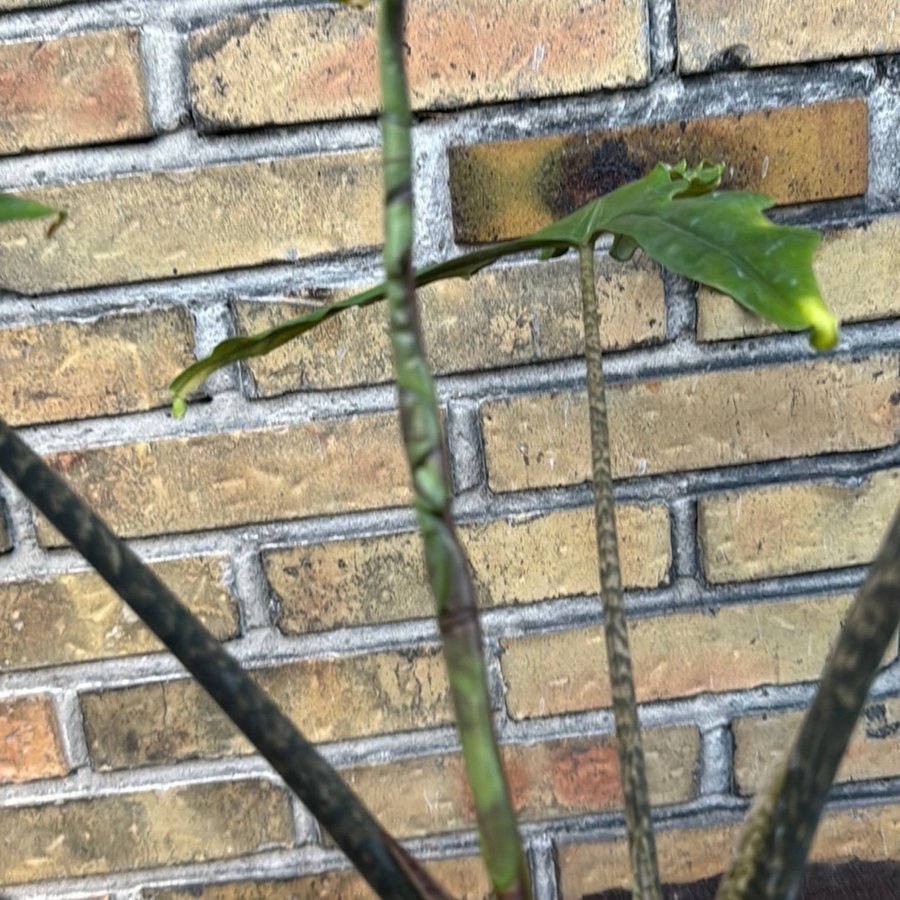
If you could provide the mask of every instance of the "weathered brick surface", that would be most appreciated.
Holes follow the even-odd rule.
[[[378,653],[339,659],[314,660],[257,672],[255,678],[314,743],[449,724],[451,717],[443,659],[436,650]],[[207,695],[192,682],[185,680],[86,694],[81,698],[89,750],[95,767],[101,769],[137,766],[195,757],[214,757],[250,753],[250,747]]]
[[[771,0],[750,4],[738,4],[725,0],[677,0],[679,66],[682,71],[695,72],[713,68],[724,63],[729,66],[765,66],[808,61],[896,52],[900,49],[900,24],[891,6],[879,0],[826,0],[810,6],[785,0]]]
[[[866,321],[900,316],[900,301],[895,290],[896,249],[900,241],[900,216],[887,216],[862,227],[848,228],[827,233],[814,261],[814,268],[825,300],[838,318],[846,322]],[[747,311],[729,298],[702,285],[698,290],[697,309],[697,332],[699,341],[711,341],[773,333],[781,329]]]
[[[613,477],[629,477],[839,451],[859,450],[893,445],[900,422],[900,406],[896,404],[898,355],[877,354],[858,361],[827,359],[808,363],[689,375],[612,386],[608,392]],[[581,393],[523,396],[484,403],[481,411],[490,488],[503,491],[577,483],[589,479],[590,454],[586,394]]]
[[[59,777],[68,773],[69,769],[61,744],[55,715],[49,698],[45,696],[29,696],[18,699],[0,700],[0,784],[12,782],[24,782],[45,778]]]
[[[301,633],[379,622],[432,616],[434,605],[427,582],[420,536],[414,533],[265,551],[263,559],[267,577],[279,602],[278,625],[286,633]],[[459,530],[472,567],[480,605],[484,608],[525,603],[572,595],[599,592],[597,557],[591,512],[587,509],[554,512],[537,518],[464,526]],[[654,587],[666,580],[671,560],[668,516],[663,506],[638,507],[625,505],[617,510],[624,580],[627,587]]]
[[[856,728],[835,780],[841,782],[893,777],[900,773],[900,697],[867,703]],[[801,711],[739,718],[732,723],[735,749],[734,773],[737,790],[744,795],[756,793],[769,770],[781,756],[785,748],[790,745],[802,718]]]
[[[554,262],[485,270],[469,279],[456,279],[433,284],[419,291],[423,334],[431,365],[437,374],[488,369],[574,356],[582,352],[583,339],[575,257]],[[316,328],[312,333],[248,364],[260,396],[270,396],[304,388],[319,389],[387,381],[393,377],[384,303],[341,313]],[[608,351],[660,341],[666,336],[663,285],[658,267],[647,263],[624,266],[604,255],[597,260],[597,289],[604,314],[603,341]],[[234,305],[239,331],[251,334],[298,315],[322,301],[271,303],[240,301]]]
[[[660,160],[674,163],[685,157],[693,164],[702,159],[728,163],[726,186],[764,192],[783,204],[859,195],[867,190],[867,110],[865,101],[854,99],[721,117],[624,128],[585,135],[572,135],[456,147],[450,149],[450,183],[456,239],[462,242],[486,242],[518,236],[543,227],[599,195],[645,173]]]
[[[613,736],[593,736],[531,745],[503,745],[503,758],[519,821],[537,821],[621,808],[622,802],[619,780],[617,752]],[[351,786],[392,834],[407,837],[475,828],[475,814],[460,754],[431,756],[389,764],[352,769],[343,773]],[[644,733],[651,801],[660,806],[690,800],[696,794],[695,775],[699,753],[699,732],[692,727],[650,729]]]
[[[591,91],[645,80],[648,74],[647,7],[627,0],[573,4],[558,1],[524,0],[511,5],[475,0],[465,8],[440,0],[425,0],[410,6],[405,33],[411,100],[414,109],[455,108],[470,104]],[[195,115],[203,125],[217,130],[280,123],[375,115],[380,108],[376,60],[375,10],[304,8],[299,10],[228,17],[192,35],[189,47],[191,97]]]
[[[0,331],[0,407],[6,420],[13,426],[130,412],[164,406],[168,403],[167,385],[181,370],[193,362],[193,324],[190,314],[183,310],[167,310],[144,314],[107,316],[90,322],[63,322]]]
[[[395,414],[388,413],[347,419],[321,420],[308,424],[63,452],[47,459],[103,516],[122,537],[162,534],[405,504],[409,500],[408,477]],[[61,536],[42,518],[38,523],[38,539],[47,546],[61,543]],[[115,480],[108,479],[111,471],[118,473]]]
[[[69,210],[69,218],[48,243],[42,222],[6,224],[0,235],[4,284],[8,289],[30,294],[121,282],[133,282],[310,257],[356,247],[375,245],[381,241],[380,174],[377,155],[369,150],[240,163],[200,169],[160,172],[31,191],[29,197]]]
[[[810,856],[814,860],[900,860],[900,807],[896,804],[867,807],[850,811],[826,811],[816,834]],[[722,873],[738,833],[738,825],[719,825],[714,827],[695,829],[669,829],[658,832],[657,843],[662,878],[668,883],[689,882]],[[576,900],[586,894],[613,887],[628,887],[630,881],[627,844],[623,840],[614,842],[566,844],[557,850],[561,877],[561,899]]]
[[[219,885],[198,885],[184,890],[146,889],[141,894],[142,900],[335,900],[372,900],[376,896],[364,881],[352,871],[344,870],[282,881],[238,882]],[[490,886],[481,858],[467,857],[428,862],[424,867],[457,900],[486,900],[490,892]]]
[[[721,607],[714,615],[702,612],[683,613],[632,621],[629,626],[637,699],[642,702],[813,680],[818,677],[851,598],[842,596]],[[597,627],[505,640],[501,666],[507,689],[507,708],[515,720],[609,707],[611,703],[603,630]]]
[[[704,497],[700,500],[698,522],[704,572],[709,581],[717,583],[865,564],[872,560],[893,514],[900,494],[900,469],[873,473],[856,486],[819,482],[780,485]]]
[[[0,154],[145,137],[153,133],[149,117],[137,32],[130,30],[99,32],[38,42],[0,44]]]
[[[0,809],[0,883],[11,885],[58,877],[78,877],[164,865],[171,865],[237,857],[271,847],[289,847],[293,840],[292,820],[286,793],[265,781],[232,781],[85,799],[53,804]]]
[[[96,574],[82,572],[48,579],[0,584],[0,671],[24,669],[157,651],[162,647],[149,630]],[[173,591],[221,641],[236,637],[239,629],[238,611],[226,581],[225,561],[221,556],[156,562],[152,567]]]

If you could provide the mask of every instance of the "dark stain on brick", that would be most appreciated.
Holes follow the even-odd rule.
[[[540,199],[551,212],[554,219],[569,214],[591,200],[645,174],[648,166],[630,153],[627,142],[621,138],[607,138],[599,141],[589,141],[581,143],[567,142],[555,153],[550,154],[539,169],[538,190]]]
[[[864,709],[865,726],[865,733],[868,738],[879,739],[891,738],[900,734],[900,721],[888,721],[885,703],[874,703]]]
[[[894,900],[900,895],[900,861],[883,861],[873,862],[853,860],[845,863],[835,864],[829,863],[808,865],[797,896],[800,900]],[[664,900],[714,900],[718,883],[721,876],[717,875],[700,881],[663,886]],[[582,895],[582,900],[631,900],[632,894],[629,890],[619,888],[601,892]]]
[[[900,391],[896,391],[890,396],[889,401],[892,406],[896,406],[900,405]]]
[[[752,65],[752,54],[749,46],[739,43],[730,46],[710,59],[706,67],[706,72],[717,72],[746,67]]]
[[[207,28],[193,33],[189,40],[189,55],[192,62],[196,62],[213,57],[227,44],[233,40],[238,41],[247,34],[259,23],[265,22],[268,16],[264,15],[240,14],[226,18]]]

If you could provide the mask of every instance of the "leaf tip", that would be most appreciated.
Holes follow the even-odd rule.
[[[810,327],[810,334],[809,338],[812,348],[822,351],[831,349],[837,345],[839,334],[839,324],[837,319],[818,297],[809,297],[800,301],[799,305],[803,315]]]
[[[172,414],[174,418],[179,419],[183,418],[186,413],[186,403],[183,397],[179,393],[172,392]]]

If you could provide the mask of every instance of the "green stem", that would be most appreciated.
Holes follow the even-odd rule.
[[[384,830],[333,769],[204,626],[182,604],[129,547],[116,536],[96,513],[0,419],[0,467],[15,485],[95,569],[192,674],[309,809],[379,895],[388,898],[447,898]]]
[[[652,826],[649,800],[624,606],[616,527],[607,412],[600,337],[600,318],[595,284],[593,244],[579,247],[580,275],[592,457],[592,468],[596,539],[598,548],[602,605],[624,803],[635,897],[641,900],[661,900],[662,895]]]
[[[474,588],[466,558],[459,542],[450,510],[451,494],[440,419],[432,378],[426,361],[420,333],[412,261],[413,216],[411,148],[411,119],[403,60],[404,3],[400,0],[381,0],[379,14],[379,59],[383,108],[382,126],[385,188],[385,231],[384,260],[391,335],[402,431],[414,487],[416,512],[423,538],[430,585],[433,592],[466,770],[472,791],[484,859],[496,896],[503,898],[530,897],[530,881],[494,731],[488,683]]]
[[[834,777],[885,652],[900,623],[900,508],[851,607],[836,644],[826,664],[817,694],[806,714],[790,750],[759,793],[745,823],[736,853],[719,887],[716,900],[783,900],[794,896],[815,831]]]

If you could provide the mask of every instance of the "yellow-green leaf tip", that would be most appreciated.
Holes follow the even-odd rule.
[[[810,343],[813,348],[821,351],[831,349],[837,345],[839,333],[839,324],[837,319],[818,297],[809,297],[799,302],[800,309],[810,328]]]
[[[186,404],[184,398],[179,395],[173,395],[172,404],[172,413],[174,418],[179,419],[183,418],[186,413]]]

